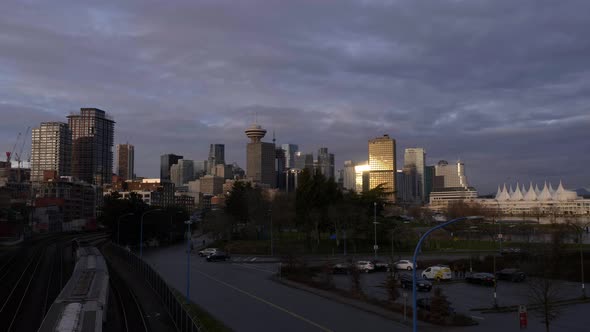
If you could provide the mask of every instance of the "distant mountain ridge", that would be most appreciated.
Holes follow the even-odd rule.
[[[576,189],[575,191],[579,196],[590,197],[590,190],[589,190],[585,188],[578,188],[580,189]]]

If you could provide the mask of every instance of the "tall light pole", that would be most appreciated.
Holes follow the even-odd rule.
[[[374,202],[374,223],[373,221],[374,227],[374,245],[375,259],[377,259],[377,253],[378,249],[377,240],[377,234],[376,229],[377,225],[376,216],[376,210],[377,204],[378,203]]]
[[[145,215],[150,213],[155,212],[164,211],[161,209],[156,209],[152,210],[149,210],[145,212],[141,215],[140,226],[140,259],[142,259],[143,245],[143,220]]]
[[[480,219],[483,217],[477,216],[470,216],[466,217],[462,217],[451,220],[444,223],[436,226],[430,229],[423,234],[416,245],[413,257],[413,266],[417,266],[416,265],[417,256],[421,248],[422,243],[426,237],[436,230],[450,225],[459,221],[468,220]],[[412,292],[413,296],[412,300],[413,304],[412,312],[413,316],[413,331],[416,332],[417,330],[417,300],[416,298],[417,294],[417,290],[416,286],[417,282],[416,270],[415,267],[412,271],[412,280],[413,278],[412,287]]]
[[[120,223],[121,219],[127,216],[130,216],[135,214],[133,213],[127,213],[122,215],[117,218],[117,245],[120,245]]]
[[[569,223],[566,225],[568,225],[574,229],[577,234],[578,238],[578,242],[580,253],[581,280],[581,282],[582,298],[586,298],[585,285],[584,268],[584,264],[583,241],[583,235],[584,231],[590,224],[590,223],[582,224]]]
[[[190,297],[190,262],[191,246],[190,246],[192,238],[191,229],[192,220],[187,220],[184,222],[187,226],[187,268],[186,273],[187,271],[186,282],[186,297],[187,303],[189,303]]]

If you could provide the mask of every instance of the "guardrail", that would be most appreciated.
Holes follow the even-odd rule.
[[[115,244],[112,244],[115,254],[126,260],[129,265],[137,272],[141,274],[154,291],[160,298],[179,332],[207,332],[202,324],[188,312],[188,310],[178,298],[175,294],[175,289],[169,286],[159,274],[150,265],[133,253]]]

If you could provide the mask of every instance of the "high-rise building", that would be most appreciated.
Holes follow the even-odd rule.
[[[335,176],[334,171],[334,154],[328,152],[328,148],[323,147],[318,150],[317,168],[321,174],[323,174],[326,178],[330,178],[334,179]]]
[[[180,159],[176,164],[171,165],[170,170],[170,181],[174,183],[177,188],[186,184],[190,181],[194,180],[194,164],[193,160]]]
[[[106,183],[111,183],[113,167],[113,153],[112,149],[114,141],[114,121],[106,115],[105,111],[95,108],[81,108],[80,114],[72,114],[68,116],[68,123],[72,138],[72,161],[71,165],[73,177],[91,184],[102,185]]]
[[[465,166],[463,162],[457,161],[454,165],[450,165],[446,160],[441,160],[435,167],[435,171],[434,188],[468,188],[467,180],[465,174]]]
[[[211,175],[224,178],[225,179],[233,179],[233,165],[217,164],[219,165],[216,165],[214,170]]]
[[[412,192],[413,200],[419,202],[425,202],[425,182],[424,178],[425,168],[425,150],[422,148],[406,148],[404,155],[404,169],[406,173],[414,171],[415,175],[411,178],[412,182]]]
[[[160,180],[163,181],[169,181],[171,180],[170,173],[170,167],[175,164],[177,164],[180,159],[183,159],[183,156],[179,155],[171,154],[165,154],[161,156],[160,175]]]
[[[352,160],[348,160],[344,162],[343,179],[343,188],[349,190],[355,190],[356,192],[356,181],[355,164]]]
[[[294,168],[300,170],[307,169],[311,172],[313,173],[314,169],[314,165],[313,154],[306,154],[302,152],[299,151],[295,153],[294,166]]]
[[[298,145],[294,144],[282,144],[282,146],[281,147],[285,154],[286,166],[287,169],[295,168],[295,153],[299,150]]]
[[[126,180],[134,180],[134,146],[130,144],[119,144],[116,146],[117,154],[117,175],[122,178]]]
[[[210,149],[208,159],[208,174],[214,174],[214,171],[216,166],[221,164],[225,164],[225,152],[224,154],[225,148],[224,144],[210,144]]]
[[[366,161],[363,163],[355,165],[355,182],[356,186],[355,191],[359,193],[365,192],[369,190],[370,180],[370,165]]]
[[[287,170],[286,165],[286,157],[285,150],[277,146],[276,151],[276,159],[275,168],[277,177],[276,182],[277,188],[282,190],[286,189],[287,178],[286,175]]]
[[[253,124],[252,126],[245,130],[247,137],[251,140],[247,145],[247,165],[246,174],[247,178],[259,183],[266,184],[273,188],[275,187],[276,181],[275,161],[276,157],[275,145],[272,143],[261,142],[261,139],[266,135],[266,130],[257,124]]]
[[[71,175],[71,134],[67,124],[58,122],[42,122],[39,127],[32,130],[31,171],[31,182],[40,182],[44,180],[44,171],[52,171],[58,176],[67,176]]]
[[[425,198],[424,202],[429,202],[430,200],[430,194],[433,188],[433,184],[435,176],[435,167],[433,166],[425,166],[425,173],[424,177],[425,189]]]
[[[415,201],[415,177],[415,168],[405,168],[402,170],[397,170],[396,177],[396,184],[397,188],[396,197],[398,202],[411,203]]]
[[[396,186],[395,182],[396,178],[396,147],[395,140],[389,137],[389,135],[385,135],[369,140],[368,144],[370,173],[369,174],[369,189],[372,189],[380,185],[384,186],[385,191],[389,193],[387,197],[389,201],[395,202],[395,196]]]

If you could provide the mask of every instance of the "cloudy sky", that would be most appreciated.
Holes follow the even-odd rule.
[[[397,140],[399,169],[405,147],[425,147],[429,164],[441,159],[465,161],[469,181],[483,193],[493,191],[500,181],[563,181],[568,188],[590,187],[590,1],[509,0],[423,1],[316,1],[221,1],[92,1],[2,1],[0,13],[0,149],[10,151],[18,133],[43,121],[66,121],[65,115],[82,107],[99,107],[112,115],[116,122],[116,143],[130,142],[136,146],[136,174],[143,176],[159,176],[159,154],[176,152],[190,159],[206,159],[209,143],[226,143],[226,159],[244,165],[247,139],[243,131],[258,113],[258,122],[268,130],[267,141],[276,132],[277,143],[296,143],[307,153],[326,145],[336,156],[337,169],[348,159],[360,161],[367,159],[367,139],[387,133]]]

